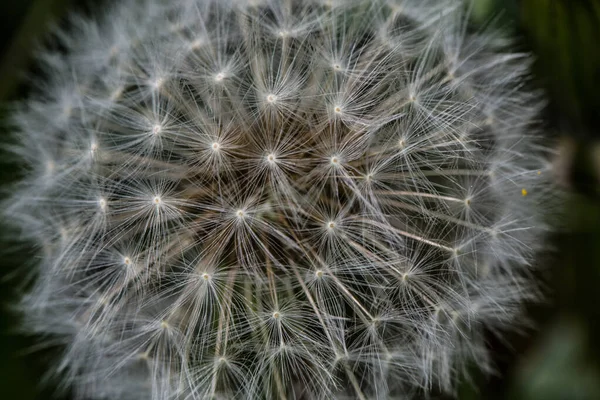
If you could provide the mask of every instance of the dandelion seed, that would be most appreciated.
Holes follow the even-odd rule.
[[[110,95],[110,100],[112,101],[116,101],[120,98],[123,93],[124,88],[122,87],[118,87],[118,88],[112,91]]]
[[[98,148],[98,144],[96,142],[92,142],[90,146],[90,151],[91,153],[95,153],[96,152]]]
[[[56,166],[55,162],[53,161],[47,161],[45,167],[46,173],[47,175],[51,175],[55,172]]]
[[[105,210],[106,212],[107,203],[106,199],[102,198],[99,198],[97,202],[99,209],[104,212]]]
[[[201,48],[203,46],[204,42],[200,39],[196,39],[190,43],[190,49],[193,50],[197,50]]]
[[[162,77],[158,77],[151,82],[151,85],[153,89],[158,90],[162,87],[164,83],[164,79]]]

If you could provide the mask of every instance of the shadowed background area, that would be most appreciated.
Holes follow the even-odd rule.
[[[517,50],[534,52],[537,60],[533,72],[537,85],[547,91],[549,103],[544,116],[549,139],[557,140],[557,177],[568,192],[562,225],[552,237],[553,248],[539,257],[539,279],[544,281],[548,299],[544,305],[531,305],[528,314],[537,326],[523,335],[509,336],[504,342],[490,341],[498,371],[497,376],[485,377],[474,372],[472,381],[462,384],[459,394],[460,400],[493,399],[591,399],[600,399],[600,343],[592,339],[600,337],[600,292],[600,192],[600,97],[597,93],[600,83],[600,2],[592,0],[473,0],[473,20],[477,24],[501,23],[516,39]],[[70,398],[68,393],[56,394],[56,385],[40,385],[45,370],[55,359],[50,351],[33,351],[35,340],[17,334],[18,319],[10,312],[10,306],[27,280],[28,265],[33,261],[26,247],[20,246],[9,237],[2,239],[0,282],[0,391],[5,399],[31,399]],[[73,0],[32,0],[16,2],[3,2],[0,8],[0,84],[0,120],[5,116],[7,101],[21,98],[28,90],[22,71],[36,72],[31,67],[32,51],[52,20],[56,21],[70,9],[86,9],[84,2]],[[0,180],[3,184],[18,179],[18,167],[0,156]],[[1,127],[2,142],[6,143],[6,128]]]

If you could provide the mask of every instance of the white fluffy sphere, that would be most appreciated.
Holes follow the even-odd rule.
[[[536,135],[536,117],[542,105],[538,94],[525,91],[530,56],[510,52],[509,43],[495,32],[472,32],[461,1],[447,0],[246,0],[120,1],[96,21],[75,17],[40,56],[43,75],[14,116],[17,151],[28,170],[3,209],[25,238],[37,244],[40,260],[35,284],[22,303],[28,331],[48,336],[51,343],[65,345],[58,371],[80,399],[403,399],[437,390],[452,392],[469,362],[490,369],[484,332],[500,333],[515,324],[523,302],[536,296],[529,261],[542,242],[542,209],[552,197],[546,149]]]

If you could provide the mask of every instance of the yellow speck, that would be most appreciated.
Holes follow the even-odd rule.
[[[524,187],[521,191],[522,196],[527,196],[528,194],[528,192]]]
[[[537,175],[541,175],[541,171],[537,171]]]

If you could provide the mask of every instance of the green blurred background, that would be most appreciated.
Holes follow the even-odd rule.
[[[523,335],[511,335],[502,342],[489,339],[497,369],[495,376],[482,376],[474,369],[471,381],[460,385],[458,396],[460,400],[501,399],[546,400],[600,400],[600,94],[600,0],[473,0],[473,22],[483,25],[493,21],[506,27],[508,34],[515,38],[517,50],[531,52],[537,57],[534,68],[535,84],[546,91],[550,100],[544,116],[549,140],[556,141],[558,180],[567,193],[564,209],[563,223],[552,237],[553,248],[539,257],[539,278],[546,288],[547,300],[545,304],[529,305],[527,314],[537,325]],[[51,352],[30,352],[35,340],[14,332],[19,320],[8,310],[23,281],[31,254],[27,248],[3,239],[0,246],[0,399],[69,399],[68,393],[57,393],[56,385],[41,385],[44,372],[55,360]],[[90,1],[62,0],[2,0],[0,4],[0,105],[0,121],[6,111],[6,101],[22,98],[27,91],[23,71],[31,70],[31,56],[37,40],[47,32],[48,22],[57,21],[70,9],[86,9],[92,3],[99,7],[103,0]],[[0,185],[17,179],[17,167],[0,158]],[[7,142],[7,131],[0,127],[0,142]]]

